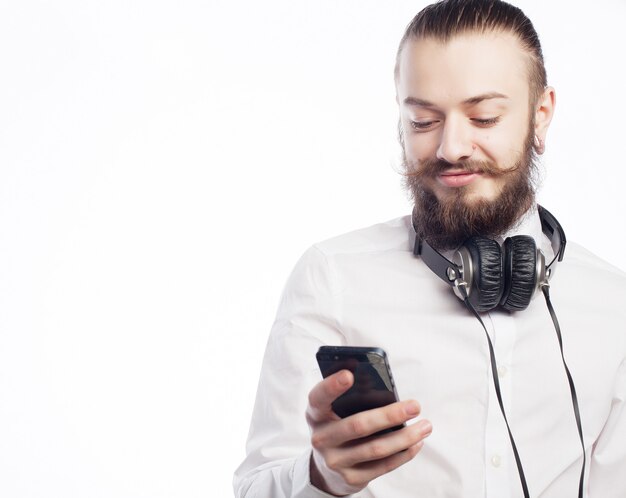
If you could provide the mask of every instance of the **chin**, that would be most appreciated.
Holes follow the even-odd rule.
[[[496,201],[498,197],[499,193],[491,192],[487,195],[479,193],[470,193],[462,197],[466,205],[475,205],[479,203],[487,203]]]
[[[444,191],[434,192],[439,202],[443,202],[460,201],[467,206],[474,206],[482,202],[491,202],[496,200],[499,196],[500,190],[491,189],[483,191],[487,189],[477,189],[470,186],[466,186],[453,189],[447,189]]]

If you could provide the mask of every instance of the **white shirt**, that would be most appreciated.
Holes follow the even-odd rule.
[[[248,456],[236,471],[234,485],[237,498],[317,498],[330,496],[314,488],[309,481],[310,434],[304,416],[309,390],[322,379],[314,355],[321,345],[375,346],[386,349],[400,399],[418,399],[434,430],[419,454],[411,462],[371,482],[366,489],[352,496],[363,498],[464,497],[506,498],[523,496],[512,450],[492,382],[487,341],[482,327],[453,292],[412,253],[412,230],[409,216],[353,232],[315,245],[304,254],[289,278],[267,346],[247,446]],[[568,242],[564,257],[551,281],[551,298],[561,325],[565,356],[578,392],[587,458],[585,485],[587,498],[626,498],[626,275],[573,243]],[[560,498],[576,497],[583,458],[570,393],[554,327],[542,295],[538,295],[524,311],[513,313],[499,310],[481,314],[494,344],[500,383],[506,412],[519,451],[531,497]],[[548,261],[552,260],[552,251],[534,210],[513,233],[529,234],[539,241]]]

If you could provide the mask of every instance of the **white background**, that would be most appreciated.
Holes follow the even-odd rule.
[[[283,283],[299,255],[314,241],[408,213],[410,206],[400,184],[392,71],[396,47],[406,23],[426,2],[355,0],[277,1],[3,1],[0,10],[0,497],[229,497],[232,472],[241,460],[262,354]],[[543,42],[550,83],[557,88],[557,113],[548,137],[541,202],[559,218],[570,237],[624,269],[625,158],[626,74],[624,61],[626,1],[600,0],[593,2],[518,1],[533,20]]]

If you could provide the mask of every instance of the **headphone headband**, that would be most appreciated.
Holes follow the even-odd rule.
[[[542,232],[550,239],[552,248],[555,256],[548,266],[549,270],[558,258],[559,262],[563,260],[566,243],[566,237],[563,228],[555,217],[546,209],[540,205],[538,205],[538,210],[541,222]]]
[[[416,237],[414,249],[414,254],[421,257],[428,267],[441,279],[449,285],[455,288],[455,292],[459,296],[457,286],[471,284],[464,278],[462,265],[458,265],[448,259],[435,249],[426,241]],[[540,284],[550,279],[554,272],[554,265],[556,261],[562,261],[564,254],[566,243],[566,237],[563,229],[557,219],[546,209],[538,204],[538,211],[541,223],[542,231],[550,240],[554,254],[554,258],[545,268],[545,276],[540,275],[541,279],[538,283]]]

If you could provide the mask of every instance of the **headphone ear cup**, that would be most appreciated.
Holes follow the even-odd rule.
[[[488,311],[494,308],[499,304],[503,290],[502,267],[502,257],[499,244],[494,240],[482,237],[471,237],[464,244],[470,255],[473,267],[472,278],[472,282],[467,282],[471,287],[469,293],[469,300],[476,310],[480,312]]]
[[[504,253],[503,264],[505,287],[500,303],[507,311],[520,311],[526,309],[530,303],[537,284],[537,250],[534,238],[524,235],[506,238],[504,245]]]

